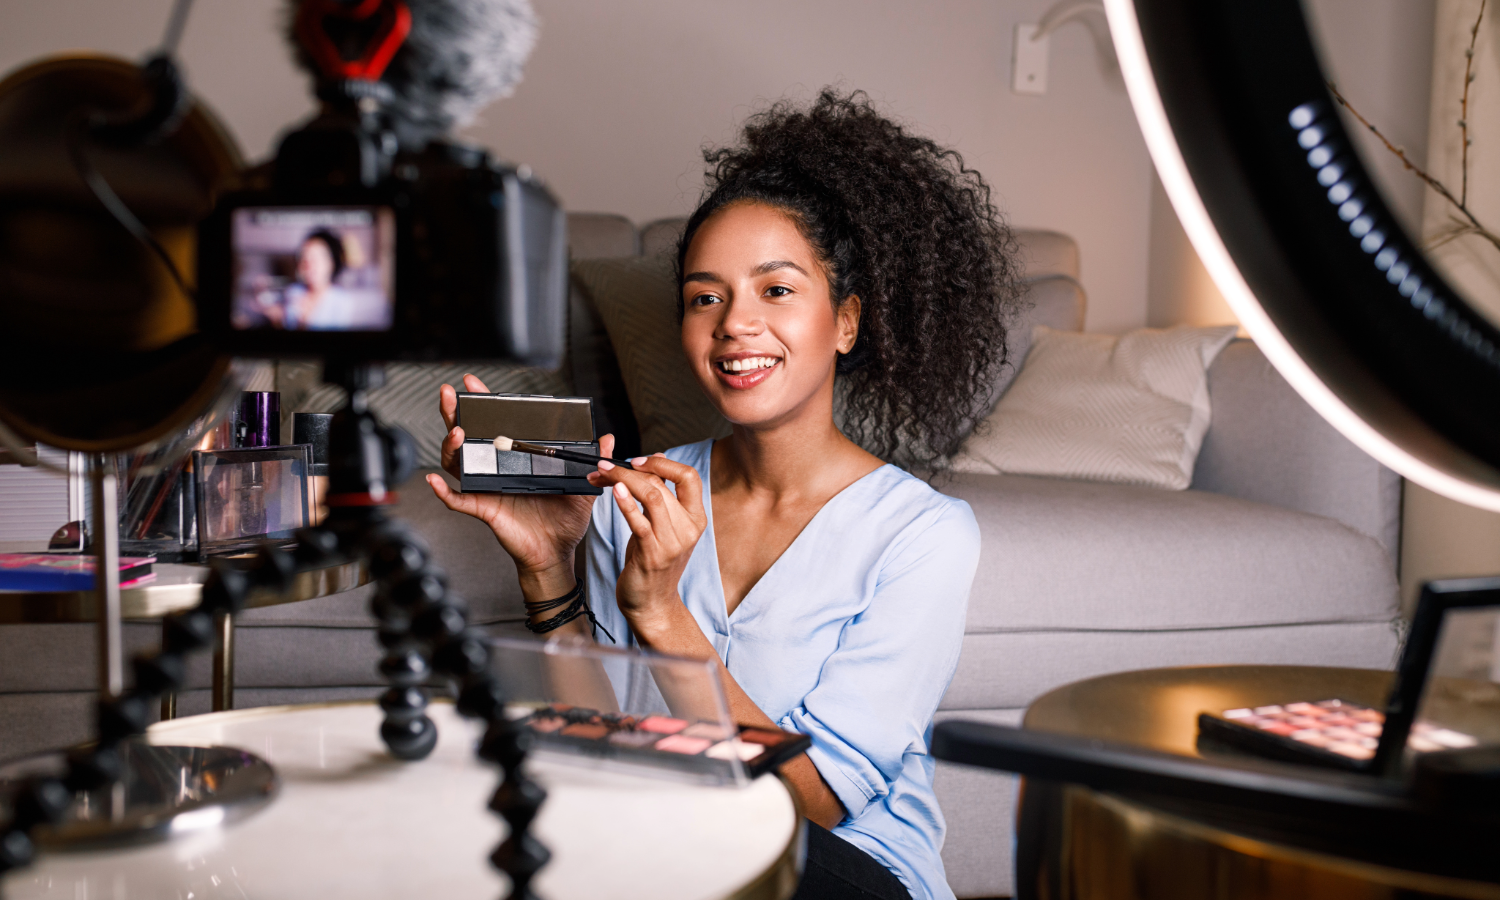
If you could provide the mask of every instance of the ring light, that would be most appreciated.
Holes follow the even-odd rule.
[[[1500,512],[1500,332],[1443,280],[1391,214],[1336,113],[1298,0],[1105,0],[1110,27],[1131,102],[1163,185],[1196,251],[1241,322],[1274,366],[1312,407],[1361,449],[1408,479],[1460,502]]]

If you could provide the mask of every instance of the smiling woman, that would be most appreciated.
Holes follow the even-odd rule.
[[[838,309],[850,301],[860,335],[854,345],[839,350],[837,372],[846,377],[845,429],[870,452],[919,470],[942,468],[986,410],[987,387],[1004,363],[1005,317],[1016,298],[1015,242],[991,202],[989,186],[951,150],[945,149],[880,115],[860,92],[844,97],[826,89],[809,109],[781,102],[746,123],[742,146],[707,152],[710,190],[688,222],[678,252],[679,276],[685,290],[694,283],[685,258],[698,232],[724,208],[753,202],[782,213],[802,236],[828,300]],[[794,260],[767,260],[767,268],[814,277]]]
[[[602,629],[627,644],[674,656],[715,660],[736,722],[797,731],[812,738],[809,751],[781,768],[811,823],[800,898],[951,898],[939,854],[945,827],[932,788],[934,764],[928,752],[933,716],[957,666],[968,596],[979,555],[979,529],[968,506],[880,457],[935,471],[953,453],[988,401],[988,385],[1003,360],[1007,308],[1014,295],[1010,237],[989,202],[987,186],[955,156],[882,117],[863,98],[824,93],[808,110],[780,104],[748,123],[742,147],[709,154],[711,187],[685,230],[678,256],[683,350],[702,390],[733,426],[732,434],[617,466],[604,459],[588,480],[610,490],[591,505],[588,497],[456,494],[436,475],[428,480],[447,506],[483,519],[515,560],[535,629],[577,594],[572,559],[587,534],[587,597]],[[443,446],[444,465],[454,472],[464,433],[454,423],[455,393],[445,385],[439,403],[451,431]],[[659,690],[671,702],[673,686],[624,680],[612,687],[624,699]],[[859,444],[834,424],[835,380],[845,378],[846,420]],[[555,630],[592,640],[583,618]],[[600,452],[611,455],[614,438],[604,436]],[[470,375],[467,390],[486,390]]]

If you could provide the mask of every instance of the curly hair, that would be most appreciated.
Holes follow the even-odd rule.
[[[989,187],[978,173],[965,167],[959,154],[918,136],[877,112],[863,91],[844,95],[826,87],[808,108],[783,100],[748,120],[738,146],[704,151],[707,184],[703,198],[686,225],[676,253],[680,314],[683,260],[696,232],[715,212],[737,202],[761,202],[785,212],[793,221],[824,267],[835,305],[856,294],[862,302],[857,344],[837,362],[836,374],[842,378],[843,428],[851,438],[877,456],[919,471],[943,470],[974,426],[987,413],[996,377],[1006,361],[1007,322],[1018,295],[1015,239],[991,201]]]

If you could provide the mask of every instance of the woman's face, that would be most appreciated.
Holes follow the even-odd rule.
[[[740,202],[721,209],[699,227],[684,258],[682,345],[698,379],[715,406],[735,425],[770,427],[787,420],[825,393],[831,404],[834,367],[838,354],[852,349],[857,331],[860,300],[851,297],[834,310],[827,278],[813,251],[787,214],[762,203]]]
[[[332,254],[327,245],[321,239],[308,239],[300,248],[296,272],[298,280],[310,290],[319,291],[328,287],[331,283],[335,266]]]

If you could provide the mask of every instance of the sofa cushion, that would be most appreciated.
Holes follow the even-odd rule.
[[[935,767],[933,787],[947,826],[941,854],[948,883],[957,897],[1010,897],[1013,893],[1013,846],[1018,777],[994,770],[938,761]],[[939,713],[935,721],[961,719],[999,725],[1019,726],[1025,709],[997,709]]]
[[[1187,488],[1210,416],[1207,367],[1233,336],[1235,327],[1140,329],[1119,337],[1058,330],[1038,325],[1023,368],[996,408],[965,444],[953,466],[960,471],[1045,475],[1178,489]]]
[[[1081,277],[1080,255],[1077,243],[1073,238],[1061,232],[1031,229],[1015,229],[1014,234],[1019,246],[1018,255],[1025,277],[1031,279],[1059,275],[1077,279]]]
[[[681,349],[675,283],[671,263],[661,256],[583,261],[573,264],[574,283],[585,293],[605,325],[616,355],[639,431],[642,453],[652,453],[687,443],[728,435],[730,427],[701,391]]]
[[[554,395],[571,393],[567,369],[549,370],[512,364],[491,362],[449,363],[395,363],[385,365],[386,384],[370,392],[370,406],[383,423],[404,428],[414,439],[418,465],[436,467],[439,463],[440,444],[446,432],[438,407],[438,392],[444,383],[462,391],[464,374],[476,374],[490,391]],[[278,362],[277,386],[283,392],[281,409],[291,412],[333,412],[347,405],[347,394],[340,386],[320,382],[322,368],[316,363]]]
[[[91,739],[95,695],[91,690],[47,693],[0,694],[0,760],[40,751],[67,747]],[[322,687],[318,688],[273,688],[236,690],[236,708],[312,703],[340,702],[375,699],[383,689],[374,687]],[[179,697],[177,711],[179,717],[208,713],[212,707],[208,690],[187,691]]]
[[[656,220],[641,227],[641,255],[650,258],[660,257],[674,265],[677,246],[686,223],[686,217],[671,217]]]
[[[632,222],[624,216],[608,213],[569,212],[566,217],[570,258],[574,260],[617,257],[637,255],[640,251],[640,237]]]
[[[986,407],[991,410],[1015,379],[1031,347],[1035,327],[1039,325],[1062,331],[1081,331],[1084,325],[1086,299],[1081,285],[1075,278],[1065,275],[1049,275],[1027,280],[1016,314],[1008,324],[1006,339],[1007,360]]]
[[[1392,562],[1378,542],[1335,521],[1282,508],[1199,491],[1166,492],[1150,488],[1023,476],[956,474],[939,488],[970,503],[980,526],[983,552],[968,606],[969,633],[1065,628],[1138,630],[1229,627],[1339,621],[1387,621],[1397,613],[1397,583]]]
[[[1240,628],[1170,629],[1151,631],[1092,630],[1085,621],[1067,629],[966,634],[956,675],[939,708],[947,710],[1023,707],[1050,690],[1075,681],[1111,673],[1174,666],[1246,664],[1315,665],[1392,669],[1398,646],[1398,634],[1392,620],[1303,624]]]
[[[1313,410],[1279,374],[1252,341],[1238,340],[1226,347],[1209,369],[1209,385],[1214,419],[1200,452],[1191,487],[1334,518],[1378,539],[1393,557],[1397,554],[1401,514],[1401,478],[1359,449]]]
[[[451,591],[468,604],[470,621],[478,624],[525,619],[525,614],[514,562],[501,548],[487,525],[470,516],[451,511],[438,500],[425,480],[426,474],[440,473],[456,491],[457,481],[436,469],[420,469],[400,487],[393,515],[411,526],[427,542],[434,562],[446,573]],[[235,618],[239,627],[296,626],[374,628],[376,623],[368,608],[374,585],[299,603],[245,610]]]

